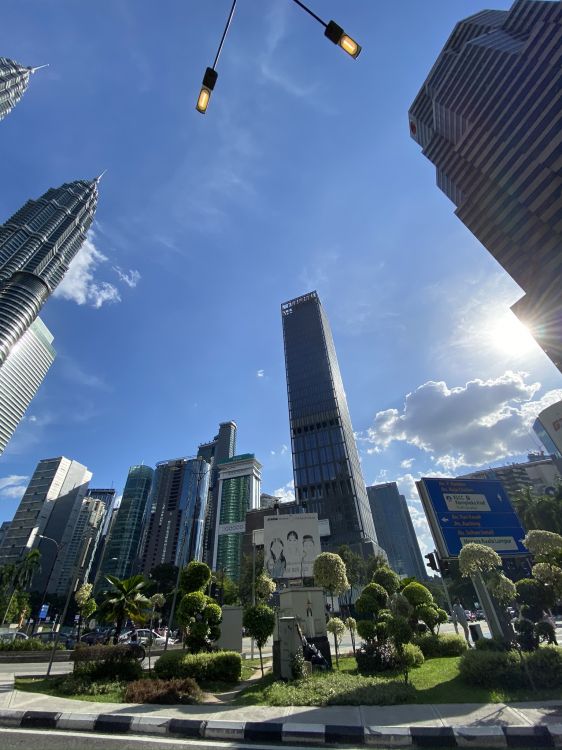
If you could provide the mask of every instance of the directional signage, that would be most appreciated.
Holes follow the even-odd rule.
[[[41,607],[39,614],[39,620],[43,620],[47,618],[47,616],[49,609],[49,604],[43,604]]]
[[[422,478],[416,485],[440,556],[446,559],[458,557],[463,545],[472,542],[486,545],[492,548],[502,556],[529,554],[522,543],[525,533],[502,484],[498,480]]]

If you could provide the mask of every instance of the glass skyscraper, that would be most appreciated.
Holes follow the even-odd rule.
[[[202,458],[180,458],[161,462],[157,464],[145,513],[143,533],[139,553],[139,567],[141,572],[148,574],[155,566],[166,563],[182,567],[192,560],[200,561],[202,557],[203,531],[208,492],[210,465]]]
[[[528,326],[539,344],[562,372],[562,353],[562,129],[562,3],[543,0],[516,0],[509,11],[483,10],[457,24],[409,110],[410,134],[436,168],[438,186],[456,206],[455,213],[526,293],[511,309]]]
[[[53,336],[40,318],[37,317],[10,352],[8,357],[0,369],[0,453],[2,453],[24,415],[55,358],[55,351],[52,346]]]
[[[329,518],[331,528],[330,549],[336,550],[345,543],[358,553],[365,555],[379,552],[373,519],[362,474],[350,416],[329,322],[316,292],[311,292],[281,305],[295,490],[297,500],[306,504],[307,512],[317,512],[320,519]]]
[[[5,361],[11,349],[29,328],[47,299],[62,279],[72,260],[80,248],[92,222],[98,199],[98,178],[90,181],[76,181],[48,191],[37,200],[30,200],[0,227],[0,368]]]
[[[105,576],[109,574],[121,579],[128,578],[132,574],[133,568],[138,556],[143,520],[151,487],[154,471],[151,467],[144,465],[137,465],[130,468],[119,508],[114,522],[109,532],[99,570],[97,584],[98,590],[108,586]]]
[[[13,108],[21,98],[25,92],[29,83],[30,75],[38,69],[24,66],[14,61],[4,57],[0,57],[0,120],[2,120]]]

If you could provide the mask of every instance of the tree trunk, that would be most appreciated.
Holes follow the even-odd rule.
[[[262,675],[263,678],[264,676],[264,670],[263,665],[262,650],[261,645],[258,644],[258,648],[260,657],[260,663]]]
[[[124,617],[120,617],[116,622],[116,626],[115,633],[113,639],[113,644],[116,645],[118,644],[119,636],[123,627]]]
[[[334,643],[336,660],[336,666],[339,671],[339,665],[338,650],[337,637],[335,633],[333,635],[334,639]]]

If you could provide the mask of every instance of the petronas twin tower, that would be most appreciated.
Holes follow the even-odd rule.
[[[83,242],[92,223],[97,204],[99,178],[66,183],[58,188],[52,188],[36,200],[30,200],[0,227],[0,390],[2,386],[3,365],[34,322],[45,302],[60,282]],[[6,116],[20,99],[28,84],[30,76],[36,69],[24,67],[6,58],[0,58],[0,121]],[[14,418],[13,414],[2,414],[2,393],[0,392],[0,420]],[[0,438],[0,453],[4,447]]]

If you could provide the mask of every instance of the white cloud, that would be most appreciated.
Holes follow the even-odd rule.
[[[27,487],[29,477],[24,475],[10,475],[0,479],[0,498],[7,499],[21,499]]]
[[[131,269],[128,271],[124,271],[117,266],[113,266],[113,270],[117,273],[121,281],[131,288],[135,288],[140,280],[141,279],[141,275],[139,271]]]
[[[23,483],[28,481],[30,477],[23,475],[10,475],[0,479],[0,492],[5,491],[5,488]]]
[[[403,460],[400,464],[401,468],[411,468],[413,464],[415,459],[413,458]]]
[[[292,480],[285,485],[275,490],[272,494],[280,499],[280,502],[289,502],[295,500],[294,485],[294,481]]]
[[[449,388],[444,381],[428,381],[407,395],[402,409],[392,408],[376,413],[373,426],[360,437],[370,444],[369,452],[380,452],[396,441],[412,445],[427,453],[443,471],[454,472],[461,466],[479,466],[524,453],[535,445],[528,431],[538,412],[550,404],[562,398],[562,389],[551,390],[539,398],[534,398],[542,386],[538,382],[528,383],[528,373],[507,371],[495,379],[474,379],[461,386]]]
[[[259,378],[263,378],[265,373],[264,369],[259,369],[256,374],[257,377]]]
[[[288,452],[288,446],[284,444],[282,444],[281,452],[280,450],[281,455],[283,455]]]
[[[70,264],[69,268],[59,285],[54,292],[54,296],[73,301],[80,305],[88,305],[98,309],[105,303],[118,302],[122,301],[118,289],[113,284],[104,281],[98,282],[94,280],[94,273],[99,265],[107,260],[106,256],[97,249],[94,243],[94,234],[90,230],[82,246]]]

